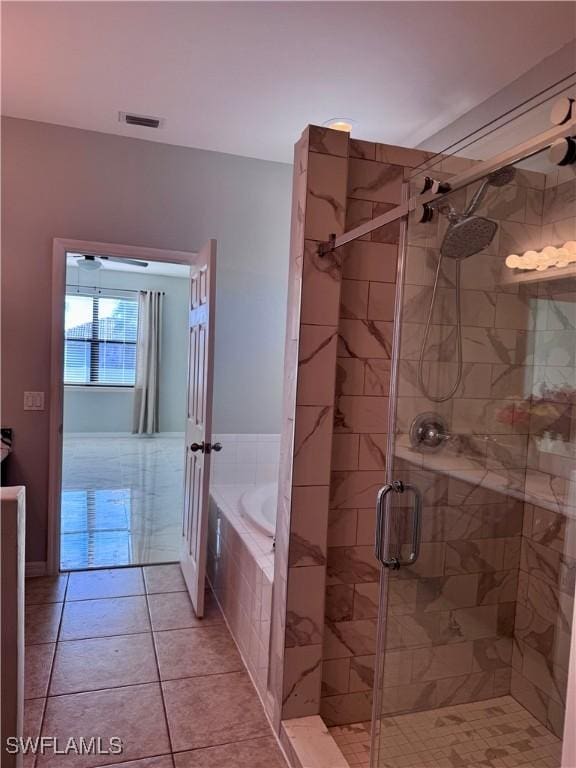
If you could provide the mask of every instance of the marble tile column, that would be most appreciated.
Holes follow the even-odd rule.
[[[318,243],[345,231],[349,136],[345,133],[309,125],[295,147],[285,366],[283,421],[280,456],[278,514],[274,584],[269,687],[272,719],[278,728],[280,720],[318,714],[320,705],[330,470],[334,416],[334,397],[341,276],[340,254],[320,258],[317,254]]]

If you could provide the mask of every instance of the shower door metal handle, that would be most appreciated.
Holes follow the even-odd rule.
[[[377,496],[376,511],[376,531],[375,556],[385,567],[397,570],[402,566],[409,566],[416,562],[420,553],[421,530],[422,524],[422,495],[418,487],[412,484],[399,481],[394,481],[380,488]],[[398,556],[389,556],[385,542],[389,541],[388,521],[386,511],[386,496],[391,492],[401,494],[408,490],[414,494],[414,502],[412,508],[412,541],[410,555],[405,560]]]

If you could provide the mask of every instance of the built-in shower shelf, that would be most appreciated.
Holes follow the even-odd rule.
[[[565,267],[551,267],[542,271],[533,270],[527,271],[514,271],[507,269],[503,271],[501,284],[505,285],[541,282],[545,282],[572,277],[576,277],[576,264],[573,263]]]
[[[437,453],[423,453],[416,450],[401,439],[395,445],[395,456],[424,470],[446,475],[468,483],[475,487],[481,487],[534,504],[539,507],[556,511],[565,507],[576,508],[576,468],[571,481],[538,469],[527,468],[525,475],[520,477],[513,471],[508,471],[504,468],[492,469],[481,465],[473,458],[461,454],[455,455],[442,450]]]

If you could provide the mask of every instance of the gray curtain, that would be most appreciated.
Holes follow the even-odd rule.
[[[138,328],[136,354],[136,377],[134,399],[133,434],[152,434],[159,431],[159,383],[161,350],[163,293],[155,291],[140,291],[139,296]]]

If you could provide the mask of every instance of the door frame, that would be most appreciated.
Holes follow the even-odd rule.
[[[194,266],[197,256],[196,252],[182,251],[63,238],[54,238],[52,253],[51,322],[49,413],[49,462],[47,528],[47,554],[46,571],[48,575],[57,575],[60,571],[61,493],[62,469],[64,389],[63,374],[64,350],[64,309],[66,282],[66,254],[70,252],[114,256],[130,259],[173,263]]]

